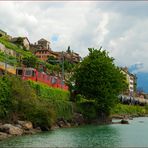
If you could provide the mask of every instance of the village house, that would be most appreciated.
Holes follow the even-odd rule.
[[[31,49],[30,48],[30,42],[27,37],[15,37],[11,39],[11,42],[18,45],[20,48],[24,49],[25,48],[27,50]]]
[[[54,52],[57,53],[57,57],[55,57],[59,60],[61,60],[64,56],[64,60],[66,60],[71,63],[77,63],[81,61],[81,57],[79,56],[80,55],[74,52],[69,53],[67,52]]]
[[[124,93],[126,93],[130,96],[134,96],[136,92],[136,85],[137,81],[136,83],[137,79],[136,75],[133,74],[129,72],[127,67],[123,67],[125,68],[121,68],[121,71],[124,75],[125,73],[126,79],[126,81],[128,85],[128,90]]]
[[[60,61],[61,61],[64,56],[64,60],[66,60],[70,62],[71,63],[76,63],[80,62],[81,58],[82,57],[78,56],[80,55],[74,52],[60,52],[52,51],[50,47],[50,42],[42,38],[43,39],[38,40],[35,44],[31,44],[30,49],[31,52],[35,54],[38,58],[44,61],[47,61],[50,56],[54,57],[55,58]]]
[[[31,44],[30,51],[34,53],[36,56],[37,57],[42,60],[44,61],[48,61],[46,60],[50,57],[48,56],[52,56],[56,58],[57,56],[57,54],[52,51],[50,47],[50,42],[42,38],[43,39],[38,40],[37,43],[33,44]]]
[[[43,48],[46,49],[51,50],[50,46],[50,42],[42,38],[43,39],[38,40],[38,45]]]

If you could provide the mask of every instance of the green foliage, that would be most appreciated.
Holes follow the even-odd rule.
[[[30,56],[32,53],[30,51],[26,51],[20,48],[16,45],[10,42],[4,38],[1,37],[0,39],[0,43],[4,44],[6,48],[12,49],[13,50],[20,54],[22,54],[24,56]]]
[[[53,56],[49,56],[47,60],[48,63],[54,65],[60,62],[54,57]]]
[[[112,115],[116,114],[123,115],[135,115],[136,116],[148,114],[148,106],[143,106],[145,107],[141,106],[137,106],[129,105],[120,104],[121,103],[117,104],[113,109],[112,107],[111,113]]]
[[[7,116],[8,112],[8,108],[9,108],[11,103],[10,96],[10,92],[11,86],[10,82],[9,82],[7,77],[3,77],[1,78],[0,79],[0,119],[5,118]]]
[[[5,52],[0,51],[0,61],[4,61],[2,62],[7,61],[8,64],[13,65],[17,65],[17,62],[15,57],[9,55],[4,53]]]
[[[79,112],[84,115],[84,116],[87,120],[91,120],[96,118],[97,114],[97,108],[95,100],[88,100],[84,98],[80,95],[77,95],[76,98],[76,108],[77,112]]]
[[[72,117],[73,110],[72,105],[73,104],[69,101],[70,95],[71,94],[67,91],[65,91],[61,89],[57,89],[50,87],[46,86],[46,85],[31,81],[29,81],[30,85],[35,89],[37,95],[41,98],[45,100],[51,104],[52,104],[52,105],[54,109],[56,114],[56,118],[60,118],[71,119]]]
[[[0,85],[1,83],[0,92],[0,118],[3,119],[11,121],[15,121],[19,119],[24,120],[28,120],[32,121],[35,126],[42,126],[40,127],[49,126],[50,128],[51,124],[55,121],[55,112],[53,108],[51,103],[41,99],[37,96],[35,91],[30,85],[27,81],[23,81],[20,79],[16,77],[12,76],[4,76],[0,78]]]
[[[28,66],[26,67],[31,67],[36,68],[37,60],[36,56],[32,55],[31,56],[27,56],[22,59],[24,65]]]
[[[96,103],[98,111],[98,115],[102,115],[102,113],[108,116],[112,107],[116,104],[117,100],[117,95],[122,91],[125,89],[126,85],[124,82],[125,77],[115,65],[113,62],[115,60],[107,55],[109,54],[104,50],[101,50],[101,48],[98,50],[90,47],[89,51],[89,55],[86,57],[84,59],[77,67],[74,74],[75,84],[75,90],[80,94],[89,100],[90,99],[92,99],[96,101]]]

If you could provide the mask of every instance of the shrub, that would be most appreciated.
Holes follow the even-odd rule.
[[[120,104],[121,103],[117,104],[114,108],[112,108],[111,114],[121,114],[125,115],[123,114],[136,115],[143,115],[147,113],[148,113],[148,111],[147,106],[143,107],[144,106],[138,106],[128,105]]]
[[[54,121],[54,111],[51,104],[45,100],[41,100],[36,94],[35,90],[31,87],[27,81],[23,81],[20,79],[14,76],[4,76],[0,78],[0,85],[1,83],[0,92],[0,115],[1,119],[3,119],[11,121],[15,121],[19,119],[24,120],[28,120],[32,121],[35,126],[51,126],[51,125]]]
[[[56,117],[56,118],[60,118],[71,119],[72,117],[73,112],[73,108],[72,104],[69,100],[70,96],[70,93],[67,91],[60,89],[49,87],[43,84],[37,83],[38,82],[29,81],[29,83],[35,90],[39,97],[51,104],[52,104],[53,107],[55,111]]]

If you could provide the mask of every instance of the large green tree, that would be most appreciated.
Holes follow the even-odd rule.
[[[89,55],[84,58],[84,59],[77,67],[74,74],[75,86],[75,90],[80,94],[86,99],[95,101],[95,107],[97,111],[98,116],[102,115],[104,116],[108,116],[112,107],[116,104],[118,94],[126,88],[125,79],[124,75],[120,72],[120,69],[114,64],[114,60],[111,56],[110,58],[108,54],[109,53],[104,50],[100,49],[89,48]]]

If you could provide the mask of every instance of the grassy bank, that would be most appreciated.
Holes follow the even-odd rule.
[[[23,81],[20,79],[14,76],[4,76],[0,78],[0,116],[1,122],[15,122],[18,120],[27,120],[31,121],[34,125],[35,126],[46,127],[50,127],[53,123],[57,121],[58,118],[71,119],[72,115],[72,105],[70,101],[69,100],[69,92],[58,89],[54,89],[49,87],[42,84],[36,83],[29,81]]]
[[[128,105],[120,104],[120,103],[116,105],[111,111],[111,115],[124,115],[139,116],[143,116],[148,114],[148,106],[140,106]]]

